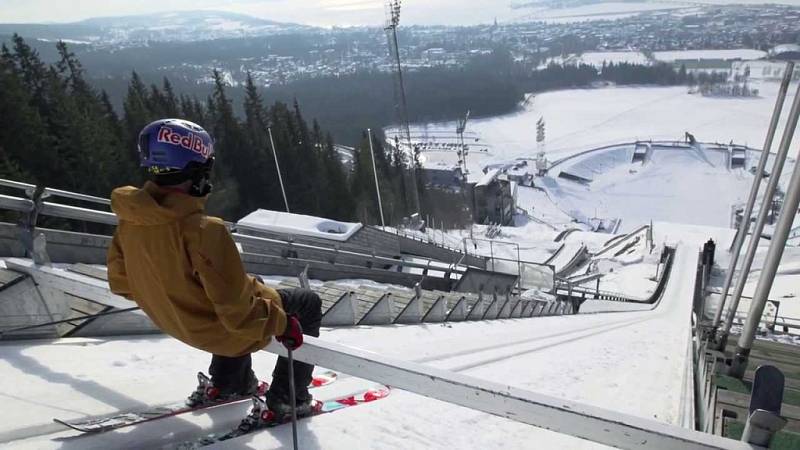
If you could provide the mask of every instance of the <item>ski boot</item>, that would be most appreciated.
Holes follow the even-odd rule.
[[[198,380],[198,385],[195,391],[190,395],[186,401],[186,405],[191,408],[223,403],[245,399],[254,395],[263,395],[266,391],[267,387],[266,383],[260,382],[253,376],[247,389],[241,392],[236,392],[218,388],[214,386],[210,378],[201,372],[198,372],[197,376]]]
[[[247,417],[243,419],[238,428],[240,433],[246,433],[255,429],[268,427],[291,421],[291,405],[284,402],[271,401],[268,394],[265,399],[260,396],[252,396],[253,405]],[[320,412],[323,405],[321,402],[313,400],[309,396],[308,400],[303,402],[298,402],[296,406],[296,414],[297,418],[305,417]]]

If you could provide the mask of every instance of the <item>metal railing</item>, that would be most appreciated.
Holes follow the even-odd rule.
[[[407,261],[378,255],[374,252],[366,253],[273,239],[245,235],[233,232],[232,236],[237,243],[256,246],[260,244],[281,247],[283,253],[299,250],[309,250],[329,255],[335,261],[337,256],[349,257],[358,260],[367,268],[383,266],[399,267],[400,271],[414,269],[422,270],[422,276],[432,276],[430,272],[441,272],[444,279],[459,279],[466,271],[466,267],[455,263],[440,262],[427,258],[414,257],[425,261],[421,262]],[[10,210],[28,214],[35,212],[34,217],[41,215],[109,225],[118,225],[117,215],[109,212],[50,202],[39,202],[29,199],[0,194],[0,209]],[[103,204],[110,204],[109,200],[96,197],[45,188],[43,192],[51,192],[53,196],[68,198]],[[6,180],[0,180],[0,185],[26,191],[26,195],[31,195],[37,187],[33,185]],[[29,226],[36,227],[35,221]]]
[[[110,199],[77,193],[51,188],[44,188],[44,197],[59,197],[66,198],[99,204],[110,205]],[[0,179],[0,186],[16,189],[24,190],[29,197],[37,187],[36,185],[20,182],[10,180]]]

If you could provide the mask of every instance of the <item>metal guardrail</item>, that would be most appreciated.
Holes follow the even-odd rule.
[[[260,243],[283,246],[286,250],[299,249],[304,249],[322,252],[335,257],[339,255],[362,259],[366,263],[378,265],[389,265],[412,269],[421,269],[423,275],[431,276],[429,272],[443,272],[445,279],[456,279],[466,273],[466,268],[452,263],[442,263],[443,267],[438,266],[434,261],[429,259],[424,263],[407,261],[370,254],[284,241],[232,233],[236,242],[256,245]],[[68,205],[46,202],[42,202],[38,213],[42,215],[109,225],[118,225],[118,219],[113,213]],[[0,194],[0,208],[25,213],[29,213],[35,208],[32,200]],[[2,180],[4,185],[22,189],[27,189],[36,186]],[[82,197],[79,193],[69,197],[76,199]],[[87,196],[90,200],[96,197]]]
[[[464,253],[471,256],[478,257],[482,256],[475,253],[470,253],[469,251],[438,242],[433,238],[426,234],[425,233],[426,239],[424,239],[414,232],[410,232],[394,226],[394,233],[388,232],[389,233],[419,242],[431,245],[457,253]]]
[[[51,188],[45,188],[44,193],[45,197],[49,196],[67,198],[99,204],[110,205],[110,199],[77,193]],[[8,180],[0,179],[0,186],[23,190],[27,193],[30,192],[37,187],[36,185]]]
[[[258,237],[233,233],[232,236],[237,243],[252,245],[265,244],[278,245],[283,247],[287,250],[304,249],[322,252],[334,256],[347,256],[381,264],[395,266],[401,266],[405,268],[415,268],[423,270],[423,274],[427,274],[431,271],[439,271],[445,273],[451,273],[459,275],[466,273],[466,268],[439,267],[431,264],[432,260],[429,260],[425,263],[419,263],[407,261],[380,256],[360,253],[332,248],[316,246],[308,244],[289,242],[274,239]]]
[[[113,213],[85,208],[48,202],[43,202],[39,211],[40,214],[55,217],[112,225],[117,225],[117,218]],[[34,207],[34,202],[30,200],[6,195],[0,194],[0,208],[25,213],[31,212]]]

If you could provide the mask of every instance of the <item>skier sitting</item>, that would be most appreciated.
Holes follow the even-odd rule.
[[[176,119],[164,119],[148,124],[139,135],[138,148],[142,167],[147,168],[150,178],[141,189],[129,186],[115,189],[111,197],[111,206],[119,221],[107,258],[109,284],[113,292],[134,300],[161,330],[191,346],[213,354],[209,370],[211,378],[198,374],[200,385],[187,401],[187,406],[197,406],[250,396],[257,393],[259,383],[251,368],[251,354],[267,345],[272,336],[293,350],[303,343],[303,334],[318,337],[321,318],[321,302],[316,294],[308,290],[276,291],[245,272],[236,246],[222,219],[204,214],[204,206],[211,187],[209,180],[214,160],[213,140],[205,130],[192,122]],[[267,397],[267,407],[281,417],[290,413],[288,360],[280,356],[276,364]],[[294,380],[298,415],[310,413],[312,400],[308,390],[314,365],[294,361]]]

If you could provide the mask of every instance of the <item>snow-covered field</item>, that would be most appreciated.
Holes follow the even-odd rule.
[[[583,53],[579,58],[579,63],[588,64],[597,67],[601,67],[605,61],[605,63],[615,63],[648,64],[649,62],[645,55],[640,52],[634,51],[622,52],[617,51],[613,52],[591,52]]]
[[[623,219],[620,231],[629,231],[652,220],[666,220],[684,223],[727,227],[731,222],[732,205],[744,203],[753,178],[749,172],[738,169],[732,171],[727,168],[721,152],[713,151],[706,152],[712,164],[707,164],[695,150],[681,149],[655,148],[651,161],[644,165],[630,163],[633,150],[631,146],[588,155],[572,165],[567,164],[562,170],[578,172],[592,177],[592,182],[587,185],[555,177],[560,173],[560,165],[547,177],[537,179],[558,207],[576,217],[587,215],[594,217],[617,218]]]
[[[677,60],[717,59],[726,60],[749,60],[760,59],[768,55],[764,51],[752,49],[727,49],[715,50],[687,50],[654,52],[652,57],[655,61],[671,63]],[[565,57],[554,57],[547,62],[571,64],[586,64],[600,68],[604,63],[626,63],[647,65],[653,62],[640,51],[598,51],[596,52],[586,52],[579,55],[572,55]]]
[[[550,161],[588,149],[640,140],[682,140],[686,131],[692,133],[698,141],[744,144],[756,149],[762,147],[777,93],[778,83],[765,82],[757,85],[761,92],[758,98],[713,98],[687,94],[686,87],[618,87],[556,91],[537,95],[518,113],[471,121],[468,125],[470,153],[467,159],[471,181],[482,175],[485,165],[512,161],[516,158],[535,158],[538,149],[535,140],[535,123],[542,116],[546,123],[545,150]],[[726,227],[730,225],[731,207],[745,200],[753,176],[742,170],[729,171],[721,157],[713,152],[681,151],[655,151],[652,163],[645,166],[630,164],[630,147],[618,150],[600,154],[582,162],[587,168],[575,170],[594,171],[590,186],[548,177],[536,179],[536,185],[544,188],[545,192],[519,186],[519,205],[535,218],[556,225],[566,226],[575,218],[582,220],[593,217],[623,219],[621,231],[630,230],[654,219]],[[421,141],[443,141],[448,132],[453,135],[456,123],[413,125],[412,134]],[[434,167],[453,164],[457,158],[455,150],[422,152],[423,165]],[[782,133],[796,86],[792,85],[782,114],[778,137]],[[548,174],[555,178],[563,167]],[[751,164],[758,156],[752,152],[749,156]],[[790,155],[797,156],[797,150],[791,150]],[[777,138],[772,150],[777,150]]]
[[[654,58],[659,61],[670,62],[677,60],[712,59],[731,60],[739,59],[746,60],[761,59],[768,54],[762,50],[750,49],[721,49],[719,50],[694,50],[666,51],[654,52]]]
[[[544,118],[546,125],[545,151],[553,156],[567,154],[600,146],[640,140],[680,140],[688,130],[701,142],[733,142],[760,148],[763,144],[778,89],[777,82],[752,83],[760,90],[760,96],[755,98],[719,98],[688,94],[686,87],[617,87],[563,90],[538,94],[516,113],[495,117],[471,120],[467,125],[468,143],[473,148],[468,157],[468,169],[477,174],[487,164],[508,161],[521,157],[534,158],[537,152],[535,124],[540,117]],[[451,141],[455,142],[456,122],[411,125],[412,136],[423,141],[426,136],[452,136]],[[455,150],[449,151],[423,152],[422,159],[426,166],[441,162],[452,166],[457,159]],[[796,88],[793,84],[787,97],[781,122],[782,131]],[[489,148],[486,152],[474,150],[483,146]]]

